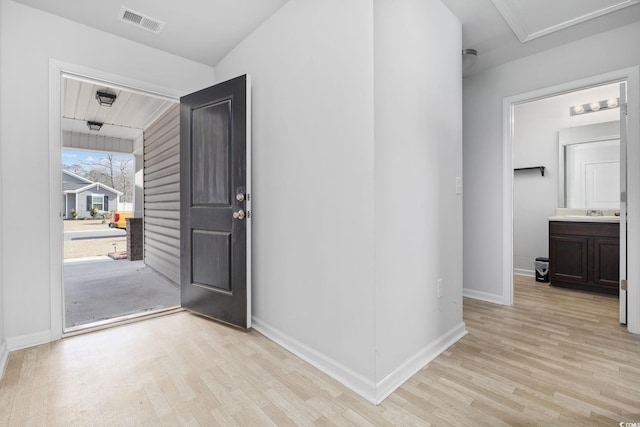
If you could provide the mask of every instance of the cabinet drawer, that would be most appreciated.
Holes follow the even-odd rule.
[[[606,237],[619,238],[619,233],[620,225],[617,223],[606,223],[584,222],[551,221],[550,221],[549,224],[549,235],[568,235],[594,237]]]

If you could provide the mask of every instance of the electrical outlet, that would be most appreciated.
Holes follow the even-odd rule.
[[[456,177],[455,182],[455,192],[457,195],[461,195],[462,193],[462,177]]]
[[[441,278],[439,279],[438,279],[436,283],[437,289],[437,298],[441,298],[443,294],[443,279]]]

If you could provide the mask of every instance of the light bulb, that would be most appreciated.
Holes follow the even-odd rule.
[[[573,110],[575,114],[580,114],[584,113],[584,109],[582,105],[578,105],[573,107]]]
[[[598,102],[593,102],[589,104],[591,111],[598,111],[600,108],[600,103]]]
[[[618,99],[616,98],[611,98],[607,100],[607,107],[610,108],[614,108],[618,106]]]

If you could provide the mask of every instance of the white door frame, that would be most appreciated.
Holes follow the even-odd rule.
[[[513,119],[513,111],[515,105],[609,83],[627,81],[628,120],[627,181],[628,236],[627,249],[627,259],[640,259],[640,93],[640,67],[636,66],[583,79],[504,98],[503,103],[503,269],[502,276],[504,305],[513,305]],[[627,327],[630,332],[640,334],[640,263],[628,263]]]
[[[52,212],[50,220],[50,286],[51,306],[50,341],[62,338],[64,329],[63,280],[63,248],[64,243],[62,218],[63,212],[60,194],[62,187],[62,166],[61,161],[62,139],[61,121],[62,111],[62,82],[64,75],[93,82],[103,83],[109,86],[146,95],[178,102],[182,93],[172,89],[155,85],[151,83],[52,59],[49,63],[49,146],[50,168],[50,212]]]

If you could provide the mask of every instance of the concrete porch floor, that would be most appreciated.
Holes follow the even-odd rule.
[[[64,262],[65,326],[69,328],[123,316],[173,307],[180,305],[180,289],[177,285],[145,265],[143,261],[113,260],[107,257],[82,258]]]

